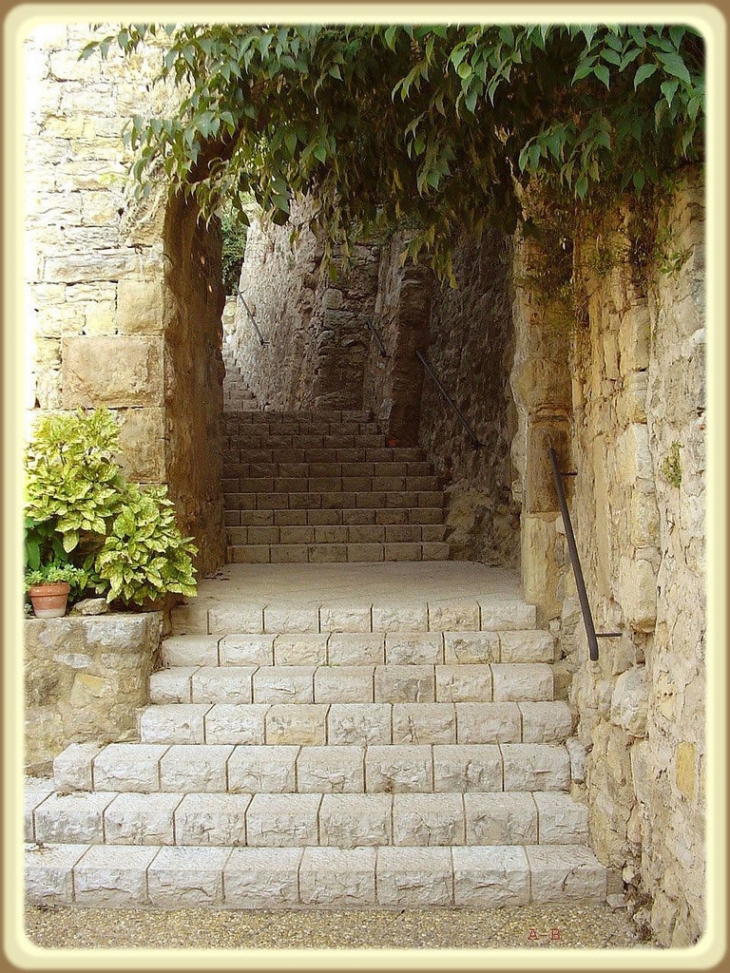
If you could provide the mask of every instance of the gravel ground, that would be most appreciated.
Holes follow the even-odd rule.
[[[26,933],[31,943],[44,948],[90,948],[299,949],[376,948],[399,949],[490,948],[606,948],[652,948],[652,943],[642,941],[625,910],[601,906],[532,906],[485,911],[443,909],[391,911],[380,910],[341,912],[309,911],[257,912],[201,910],[160,911],[79,909],[64,907],[29,907],[26,911]]]

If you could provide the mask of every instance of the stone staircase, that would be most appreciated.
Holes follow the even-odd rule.
[[[229,562],[238,563],[362,562],[448,560],[451,550],[445,540],[444,511],[445,495],[433,469],[417,448],[389,446],[377,423],[365,412],[326,411],[305,413],[252,412],[226,415],[227,447],[224,457],[223,483]]]
[[[228,342],[223,343],[223,359],[225,367],[225,375],[223,385],[224,414],[259,410],[259,405],[256,398],[244,381],[241,370],[234,360]]]
[[[232,578],[204,583],[211,594],[174,609],[172,634],[161,642],[162,667],[150,677],[150,705],[140,713],[138,742],[70,745],[54,762],[54,780],[28,788],[26,795],[27,893],[31,903],[84,906],[249,909],[449,906],[483,908],[532,903],[606,901],[608,873],[587,847],[587,809],[570,798],[571,764],[565,742],[572,732],[569,706],[553,699],[553,638],[535,627],[535,608],[514,597],[408,603],[397,592],[373,602],[355,590],[348,602],[329,603],[314,581],[309,597],[294,603],[246,596],[245,577],[235,592]],[[326,565],[286,568],[311,575]],[[359,570],[383,571],[388,565],[369,565]]]

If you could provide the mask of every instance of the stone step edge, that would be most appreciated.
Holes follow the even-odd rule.
[[[170,909],[193,907],[265,909],[316,908],[394,908],[434,906],[487,908],[535,903],[605,902],[615,878],[585,845],[547,845],[435,847],[326,848],[166,848],[162,846],[56,845],[26,849],[26,897],[30,904],[101,907],[140,907]]]
[[[423,602],[403,604],[371,603],[356,606],[328,605],[287,605],[263,603],[238,607],[224,603],[209,607],[189,601],[173,609],[171,619],[173,635],[198,634],[222,635],[231,634],[296,634],[406,632],[491,632],[536,630],[536,606],[521,601],[495,602]]]
[[[230,765],[245,757],[271,759],[284,755],[293,769],[294,787],[299,788],[296,767],[316,750],[349,747],[366,751],[367,744],[239,743],[235,744],[205,743],[149,743],[132,741],[118,744],[71,744],[54,759],[53,788],[63,792],[105,790],[125,790],[135,792],[162,792],[161,760],[177,762],[187,775],[184,783],[188,790],[206,790],[211,793],[227,793],[231,784]],[[456,743],[436,744],[369,744],[375,748],[446,747],[462,749],[470,746],[499,748],[499,792],[520,791],[567,790],[572,780],[581,776],[579,761],[564,742],[525,743],[516,740],[508,743],[473,744]],[[111,787],[107,781],[110,768],[114,770],[119,787]],[[432,780],[436,779],[436,757],[432,751],[430,757]],[[363,781],[367,782],[367,753],[362,757]],[[202,776],[198,782],[194,782],[195,773]],[[537,759],[537,769],[530,761]],[[550,780],[543,774],[553,774]]]
[[[455,847],[502,844],[584,844],[588,842],[588,809],[564,792],[383,793],[273,792],[204,793],[183,791],[147,793],[98,791],[48,794],[25,816],[25,841],[38,844],[145,845],[157,844],[172,847],[223,846],[270,847],[272,843],[292,847]],[[280,815],[274,836],[266,835],[274,815]]]
[[[398,640],[386,641],[377,637],[382,633],[322,633],[307,635],[229,635],[225,636],[181,635],[163,639],[161,646],[161,667],[154,672],[185,667],[212,668],[234,666],[277,666],[287,669],[293,666],[314,665],[336,668],[393,665],[514,665],[555,664],[555,646],[552,640],[528,640],[497,638],[487,644],[465,645],[465,640],[437,638],[442,633],[420,633],[426,638],[437,636],[431,641],[419,646],[414,639],[399,644]]]

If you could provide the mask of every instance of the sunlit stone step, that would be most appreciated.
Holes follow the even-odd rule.
[[[388,846],[345,849],[330,847],[181,847],[66,844],[26,849],[27,898],[32,905],[111,907],[264,909],[381,907],[395,909],[440,906],[490,908],[537,903],[604,903],[607,895],[607,869],[582,845],[561,845],[426,847]]]

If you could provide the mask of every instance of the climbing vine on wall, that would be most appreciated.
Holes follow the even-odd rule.
[[[583,202],[599,184],[638,193],[684,163],[702,160],[704,133],[704,46],[700,34],[685,25],[253,25],[247,24],[161,25],[135,24],[89,43],[82,57],[116,44],[129,54],[152,36],[169,36],[159,77],[175,81],[181,92],[177,114],[166,118],[135,116],[128,134],[137,155],[133,173],[143,189],[160,164],[174,189],[194,197],[208,218],[231,191],[250,191],[275,224],[287,222],[292,197],[310,193],[318,200],[309,224],[323,233],[326,261],[337,246],[346,258],[350,244],[367,230],[409,218],[420,228],[407,245],[410,257],[425,251],[440,274],[450,275],[453,232],[462,225],[479,235],[489,223],[510,232],[521,218],[518,187],[534,182]]]

